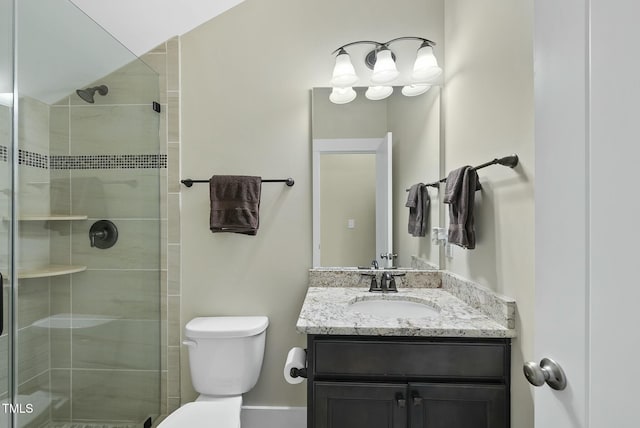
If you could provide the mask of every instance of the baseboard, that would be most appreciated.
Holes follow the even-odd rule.
[[[243,406],[241,414],[241,428],[306,428],[307,424],[307,407],[286,407],[264,406]]]

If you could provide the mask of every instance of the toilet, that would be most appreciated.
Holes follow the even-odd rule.
[[[188,322],[185,328],[185,338],[183,342],[188,348],[191,379],[194,389],[200,394],[195,402],[187,403],[172,413],[158,425],[158,428],[239,428],[242,394],[252,389],[257,382],[261,371],[264,353],[266,331],[269,320],[264,316],[236,316],[232,317],[199,317]]]

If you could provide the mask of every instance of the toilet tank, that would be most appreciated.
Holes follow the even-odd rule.
[[[268,318],[264,316],[200,317],[189,321],[185,328],[185,343],[188,347],[191,379],[194,388],[198,393],[206,395],[219,396],[239,395],[249,391],[255,386],[260,375],[264,354],[266,330],[268,325]]]

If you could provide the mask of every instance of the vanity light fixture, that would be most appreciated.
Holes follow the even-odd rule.
[[[392,94],[393,90],[391,83],[401,76],[396,66],[396,55],[390,50],[389,45],[396,42],[407,40],[420,41],[421,45],[418,49],[411,76],[404,80],[410,82],[403,87],[402,92],[404,96],[416,96],[427,92],[431,87],[434,80],[442,73],[432,49],[436,42],[421,37],[407,36],[393,39],[384,43],[375,41],[359,41],[348,43],[335,50],[332,54],[337,54],[331,81],[333,89],[329,99],[336,104],[343,104],[353,101],[357,95],[353,87],[359,80],[349,55],[345,48],[361,44],[371,44],[376,47],[365,56],[365,63],[372,71],[370,78],[371,85],[364,95],[370,100],[383,100]]]

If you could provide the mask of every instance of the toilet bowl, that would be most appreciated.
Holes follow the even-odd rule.
[[[202,317],[193,319],[186,325],[183,344],[188,345],[191,379],[195,390],[200,394],[195,402],[188,403],[171,413],[157,428],[239,428],[242,399],[242,394],[252,389],[258,381],[263,361],[265,340],[268,318],[263,316],[248,316],[246,317]]]

